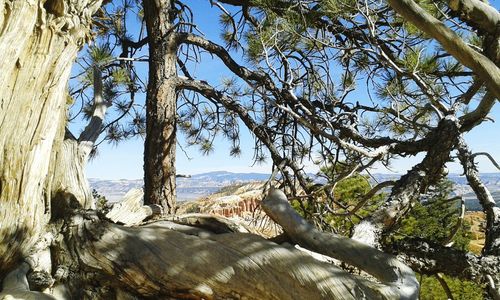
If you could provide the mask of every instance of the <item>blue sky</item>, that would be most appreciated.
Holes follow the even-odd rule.
[[[230,146],[228,142],[219,138],[216,143],[215,151],[208,156],[203,156],[196,147],[187,147],[182,136],[179,136],[179,144],[184,148],[183,152],[178,145],[178,152],[176,161],[177,173],[182,174],[195,174],[212,171],[224,170],[234,172],[256,172],[271,173],[271,167],[269,163],[254,165],[252,158],[254,145],[253,140],[249,133],[242,129],[241,142],[242,155],[238,158],[230,157],[229,152]],[[112,179],[135,179],[143,177],[143,141],[140,137],[122,142],[116,146],[104,143],[100,145],[99,155],[87,165],[87,176],[91,178]],[[474,151],[487,151],[496,158],[500,160],[500,148],[499,137],[500,127],[497,123],[486,122],[465,137]],[[186,1],[193,10],[195,15],[195,21],[208,39],[218,40],[219,35],[218,10],[210,8],[209,1],[192,0]],[[218,60],[204,59],[203,63],[198,65],[195,72],[199,79],[206,80],[213,84],[220,84],[220,78],[231,75]],[[398,161],[393,164],[393,170],[399,173],[404,173],[422,158],[415,157]],[[498,172],[490,162],[484,158],[480,157],[476,159],[479,163],[480,173]],[[462,173],[459,164],[450,164],[448,167],[451,173]],[[500,108],[498,104],[494,109],[491,116],[496,120],[500,115]],[[310,172],[317,172],[317,167],[310,164],[306,169]],[[389,169],[379,168],[373,172],[384,173],[390,173]],[[499,8],[500,0],[490,1],[495,7]],[[76,124],[71,127],[77,128],[80,124]]]

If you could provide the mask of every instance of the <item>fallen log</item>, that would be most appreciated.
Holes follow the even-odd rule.
[[[401,262],[394,256],[352,239],[331,233],[321,232],[305,220],[292,208],[283,192],[275,189],[271,189],[268,195],[261,204],[265,212],[277,223],[282,226],[286,235],[299,245],[305,248],[313,251],[342,261],[358,268],[373,276],[386,285],[378,291],[386,297],[398,299],[418,299],[419,285],[414,273],[410,268]]]
[[[361,299],[395,299],[398,295],[385,285],[350,274],[331,264],[319,261],[307,254],[294,248],[279,245],[252,234],[236,233],[210,234],[209,230],[163,221],[157,222],[138,227],[127,227],[101,220],[87,211],[71,217],[63,230],[66,249],[71,249],[84,269],[96,271],[105,276],[110,284],[142,297],[186,299]]]

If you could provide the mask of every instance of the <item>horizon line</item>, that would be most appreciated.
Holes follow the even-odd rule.
[[[213,173],[219,173],[240,174],[250,174],[267,175],[271,176],[271,173],[251,172],[235,172],[220,170],[216,170],[218,171],[211,171],[193,174],[188,174],[186,175],[194,176],[203,175]],[[88,180],[94,179],[101,180],[143,180],[143,178],[123,178],[111,179],[96,177],[88,177]],[[376,172],[378,173],[372,173],[372,175],[382,175],[401,176],[407,174],[405,173],[380,173]],[[456,173],[449,173],[449,174],[445,176],[454,176],[465,177],[465,175],[464,174]],[[482,175],[496,174],[500,175],[500,172],[485,172],[481,173],[478,174]],[[308,174],[313,174],[311,173],[305,173]]]

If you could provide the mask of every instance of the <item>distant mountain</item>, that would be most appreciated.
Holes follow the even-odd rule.
[[[235,173],[224,171],[214,171],[216,172],[211,172],[193,175],[192,177],[188,178],[179,178],[178,181],[182,181],[183,179],[200,181],[207,180],[214,182],[223,183],[230,182],[234,183],[239,182],[260,181],[269,179],[270,174],[260,173]]]
[[[193,175],[188,178],[177,178],[177,192],[179,201],[191,200],[211,194],[219,190],[223,187],[240,183],[245,183],[259,181],[264,181],[269,179],[270,174],[260,173],[235,173],[224,171],[211,172]],[[131,188],[141,188],[143,185],[143,179],[129,180],[125,179],[115,180],[104,180],[91,178],[89,181],[92,188],[97,190],[99,194],[104,195],[110,202],[119,201]],[[466,201],[467,210],[482,210],[471,188],[467,185],[467,181],[465,177],[458,174],[451,174],[447,177],[455,183],[454,192],[457,195],[462,195]],[[481,174],[481,178],[492,194],[495,200],[500,201],[500,173],[487,173]],[[394,174],[373,174],[374,179],[379,182],[387,180],[393,180],[397,179],[402,175]]]
[[[449,174],[448,177],[454,184],[453,192],[456,195],[462,196],[466,202],[466,209],[472,211],[478,211],[483,210],[477,199],[471,187],[467,184],[467,180],[465,176],[458,174]],[[480,175],[480,176],[483,183],[489,190],[492,195],[493,199],[498,203],[500,202],[500,173],[484,173]],[[394,174],[373,174],[374,179],[379,182],[389,180],[393,180],[397,179],[402,175]]]
[[[269,179],[270,174],[258,173],[235,173],[224,171],[218,171],[198,174],[186,178],[182,177],[177,179],[177,196],[179,201],[191,200],[211,194],[219,190],[223,187],[235,184],[262,181]],[[91,188],[95,189],[98,193],[104,196],[111,202],[119,201],[130,189],[143,187],[143,179],[129,180],[125,179],[113,180],[107,180],[91,178],[89,180]]]
[[[130,190],[134,188],[143,188],[143,180],[141,179],[130,180],[126,179],[112,180],[106,180],[93,178],[89,178],[89,183],[92,189],[95,189],[100,195],[105,196],[108,201],[114,202],[118,201]]]

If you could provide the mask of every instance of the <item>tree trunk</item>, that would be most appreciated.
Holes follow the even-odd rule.
[[[94,65],[93,70],[94,99],[92,116],[89,122],[77,140],[66,127],[65,135],[61,150],[57,155],[55,162],[56,166],[52,188],[57,199],[66,203],[64,206],[69,206],[90,209],[95,209],[95,204],[85,172],[85,168],[96,141],[101,133],[102,127],[107,109],[111,105],[111,101],[106,101],[103,96],[103,85],[102,72],[99,66]]]
[[[0,53],[2,53],[2,63],[0,67],[0,111],[0,202],[0,274],[11,267],[18,258],[26,254],[27,250],[41,234],[50,217],[54,164],[64,133],[67,93],[67,84],[73,62],[78,51],[89,38],[89,28],[92,14],[99,8],[101,1],[95,0],[79,1],[77,6],[71,1],[58,0],[40,1],[0,1]]]
[[[174,37],[172,24],[175,14],[173,3],[169,0],[160,1],[144,1],[144,9],[149,42],[149,52],[150,56],[149,69],[149,76],[146,105],[146,131],[144,171],[145,204],[157,204],[162,206],[165,213],[170,214],[175,212],[175,182],[176,116],[176,69],[177,47]]]
[[[54,196],[58,198],[58,201],[64,201],[69,204],[72,202],[71,205],[76,208],[77,207],[95,209],[95,203],[94,203],[90,187],[85,174],[85,168],[87,161],[87,157],[81,146],[75,138],[66,130],[66,136],[62,144],[61,150],[56,154],[54,178],[52,185],[52,189]]]
[[[457,142],[459,134],[459,127],[458,120],[450,115],[442,119],[437,127],[432,134],[430,142],[433,146],[429,150],[422,162],[413,167],[408,173],[400,178],[391,190],[391,194],[385,203],[378,208],[375,212],[355,226],[352,238],[356,240],[375,247],[381,247],[380,243],[384,233],[392,228],[402,216],[404,216],[413,201],[418,201],[420,194],[426,190],[429,186],[436,183],[444,176],[443,171],[444,166],[450,159],[450,152],[455,146]]]

